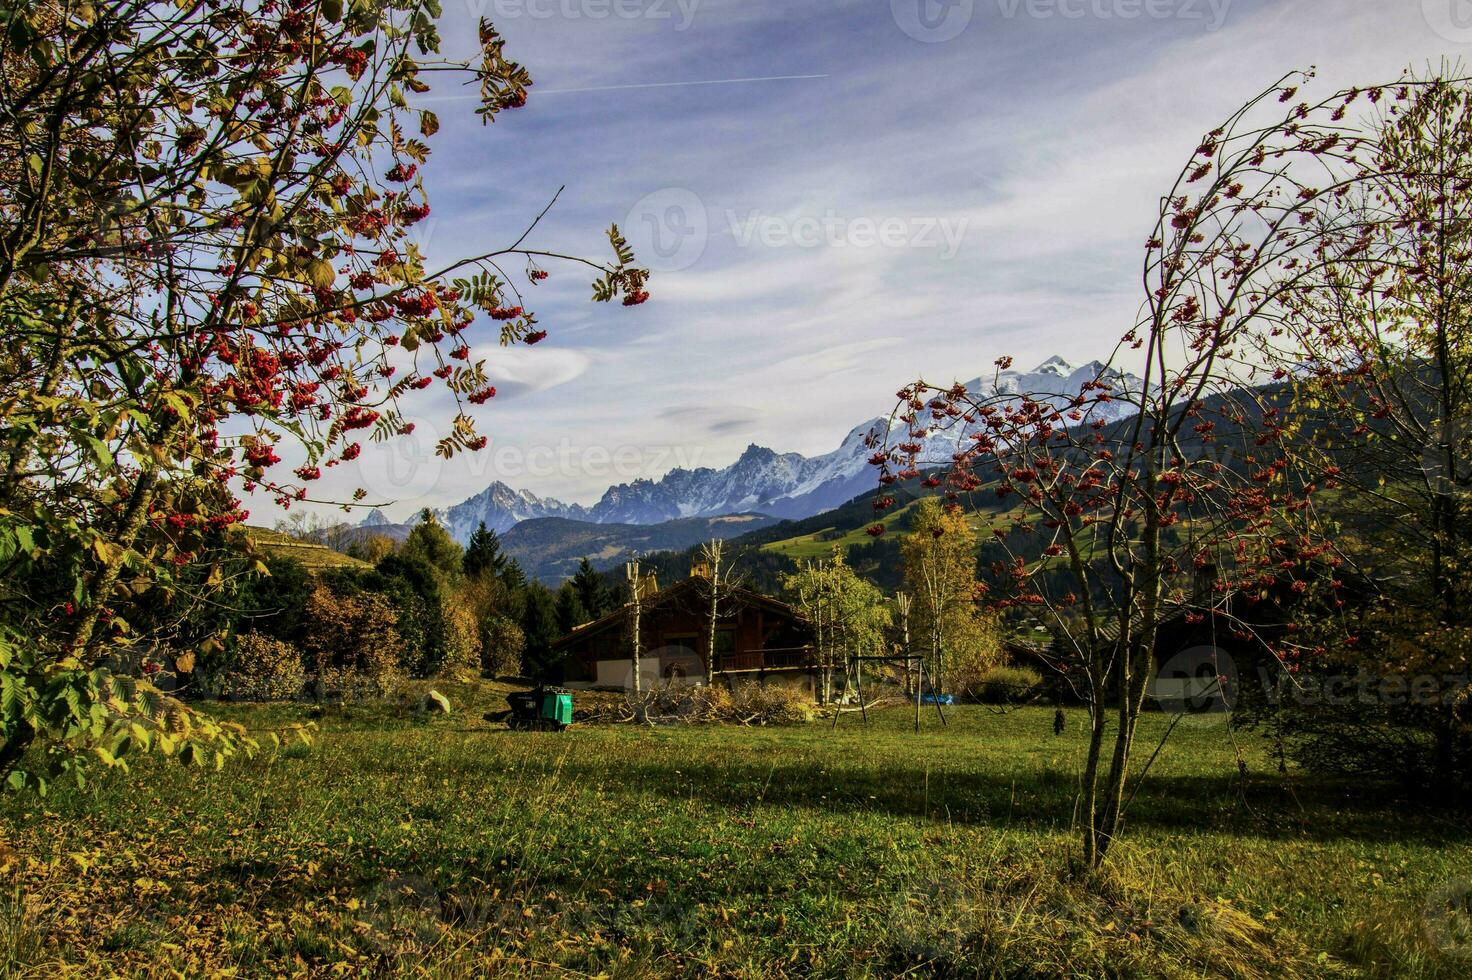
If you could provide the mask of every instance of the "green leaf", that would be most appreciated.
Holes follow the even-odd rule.
[[[87,432],[80,432],[76,434],[100,468],[109,469],[113,466],[114,460],[113,455],[105,443],[101,440]]]
[[[15,675],[7,672],[0,676],[0,714],[8,724],[22,717],[26,700],[26,692],[22,681]]]

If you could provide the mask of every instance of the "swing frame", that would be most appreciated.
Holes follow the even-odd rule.
[[[847,658],[843,679],[838,694],[840,699],[847,693],[851,677],[859,704],[858,710],[866,726],[868,722],[867,706],[864,699],[861,667],[864,661],[906,667],[907,673],[912,669],[916,670],[917,684],[913,693],[914,707],[914,732],[919,733],[922,698],[927,684],[942,727],[947,727],[948,723],[931,675],[926,669],[924,656],[920,654],[891,654],[887,655],[853,655]],[[844,712],[841,706],[836,708],[829,730],[835,729],[840,715]]]

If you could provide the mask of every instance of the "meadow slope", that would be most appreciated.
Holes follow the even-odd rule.
[[[928,713],[917,736],[904,709],[881,713],[867,729],[855,717],[792,728],[576,726],[564,734],[510,732],[479,719],[498,691],[457,685],[453,715],[425,719],[406,707],[331,709],[319,715],[316,742],[210,772],[145,760],[87,787],[0,803],[0,971],[7,975],[478,975],[967,976],[1465,976],[1472,940],[1438,931],[1424,906],[1437,889],[1472,876],[1472,827],[1461,817],[1279,775],[1261,744],[1222,727],[1179,726],[1143,784],[1108,874],[1086,882],[1070,876],[1072,795],[1083,750],[1084,715],[1074,712],[1062,737],[1052,734],[1052,710],[957,708],[945,729]],[[305,708],[219,708],[258,729],[303,717]],[[1143,755],[1155,748],[1166,719],[1147,716],[1140,740]]]

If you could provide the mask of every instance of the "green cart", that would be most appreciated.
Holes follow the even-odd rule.
[[[506,697],[511,709],[504,716],[509,728],[519,730],[563,731],[572,723],[573,707],[572,692],[555,687],[539,687],[531,691],[514,693]]]

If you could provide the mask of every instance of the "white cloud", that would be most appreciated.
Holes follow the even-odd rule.
[[[587,353],[578,349],[538,348],[534,346],[502,347],[497,345],[478,348],[473,351],[473,358],[485,360],[485,372],[488,378],[497,388],[497,399],[506,399],[533,393],[547,391],[573,381],[587,371],[594,359]]]
[[[1435,35],[1422,17],[1420,0],[1234,0],[1219,31],[1193,22],[1003,18],[993,0],[979,0],[973,22],[954,42],[921,45],[895,28],[887,3],[704,0],[686,30],[642,20],[504,20],[509,49],[537,78],[530,106],[484,129],[453,102],[439,108],[444,127],[426,171],[437,210],[431,250],[437,257],[484,252],[510,241],[561,184],[569,189],[530,241],[551,250],[601,257],[600,231],[653,191],[677,186],[699,194],[710,220],[711,239],[693,267],[653,277],[651,303],[633,310],[586,303],[588,271],[550,263],[553,279],[524,297],[553,336],[537,348],[482,349],[501,394],[476,415],[493,442],[554,444],[565,437],[601,445],[698,449],[705,465],[727,464],[750,441],[814,454],[832,449],[853,424],[887,410],[894,390],[916,377],[969,379],[1005,352],[1030,365],[1055,352],[1075,360],[1106,356],[1139,311],[1141,251],[1158,202],[1200,135],[1287,70],[1318,65],[1321,90],[1396,76],[1404,67],[1468,51]],[[931,217],[966,222],[964,243],[953,259],[924,248],[743,247],[729,232],[726,211],[778,216]],[[537,96],[546,89],[801,73],[826,74],[821,80]],[[596,497],[608,480],[571,470],[521,484],[535,492],[585,500]],[[457,459],[444,467],[432,503],[451,503],[475,491],[485,476]],[[723,406],[742,406],[743,427],[720,413]],[[649,477],[671,466],[666,457],[650,464]],[[447,38],[474,36],[449,25]]]

